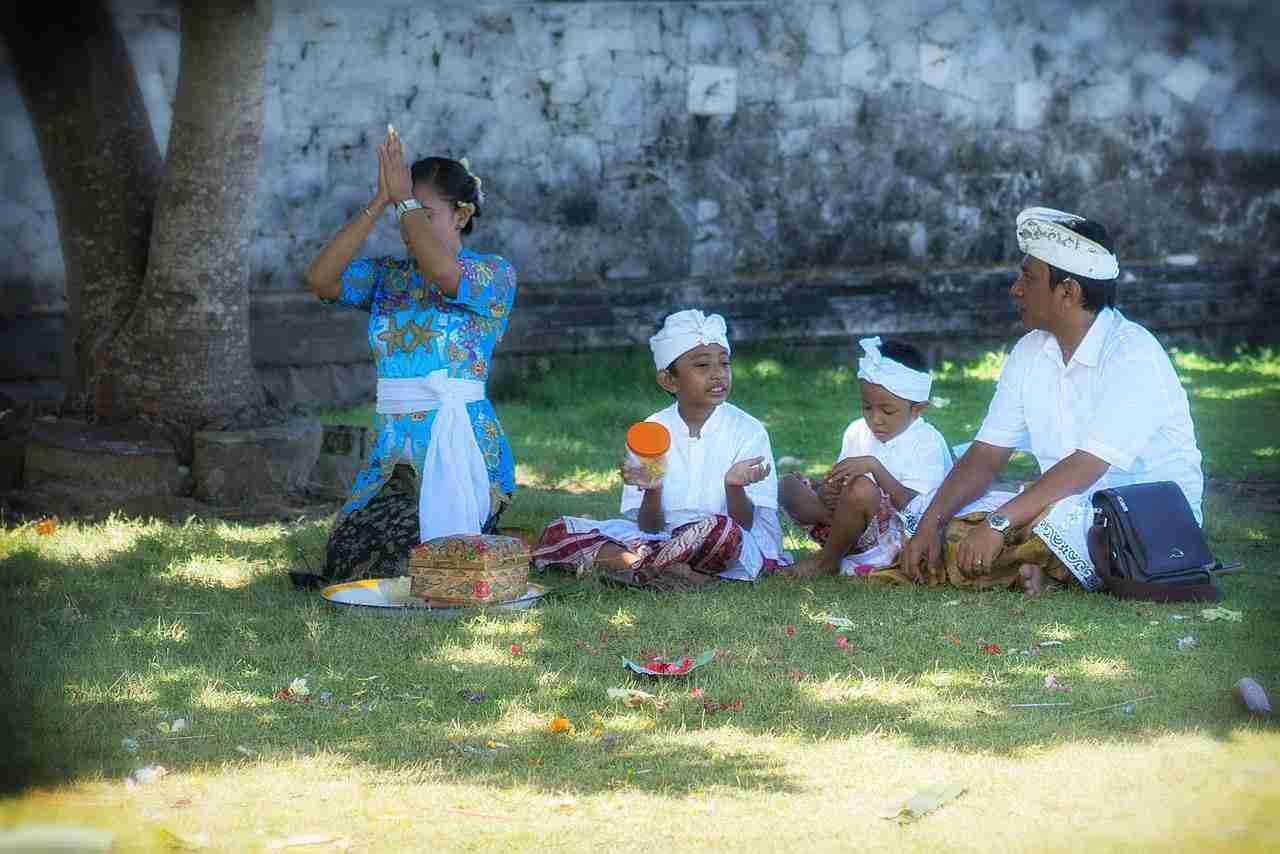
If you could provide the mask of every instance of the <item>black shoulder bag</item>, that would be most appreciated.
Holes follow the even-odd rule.
[[[1110,562],[1108,571],[1099,568],[1099,575],[1109,591],[1121,598],[1142,599],[1160,602],[1185,601],[1217,601],[1221,595],[1216,583],[1216,575],[1229,569],[1213,557],[1185,496],[1176,483],[1163,481],[1101,490],[1092,495],[1096,526],[1101,526]]]

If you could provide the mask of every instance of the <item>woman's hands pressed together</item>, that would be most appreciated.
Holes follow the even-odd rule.
[[[380,192],[385,190],[390,204],[413,198],[413,184],[410,170],[405,160],[403,147],[399,136],[389,124],[387,139],[377,147],[379,166],[379,182]]]

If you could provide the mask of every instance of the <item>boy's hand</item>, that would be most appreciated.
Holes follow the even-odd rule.
[[[822,504],[830,511],[834,511],[839,501],[842,492],[843,482],[828,475],[819,486],[818,493]]]
[[[655,488],[658,484],[652,484],[648,471],[642,466],[629,466],[625,460],[619,464],[619,471],[623,483],[643,489],[650,489]]]
[[[733,486],[744,487],[762,480],[768,476],[771,470],[771,466],[764,462],[764,457],[756,457],[738,461],[726,473],[724,480],[726,486]]]
[[[833,466],[827,477],[827,481],[847,481],[859,476],[873,472],[878,463],[877,458],[870,456],[860,456],[843,459]]]

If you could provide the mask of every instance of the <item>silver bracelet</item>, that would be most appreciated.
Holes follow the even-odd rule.
[[[368,206],[364,206],[362,213],[374,221],[377,217],[371,210]]]

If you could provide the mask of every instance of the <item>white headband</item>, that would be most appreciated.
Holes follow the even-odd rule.
[[[1084,221],[1083,217],[1043,207],[1032,207],[1019,212],[1016,222],[1016,234],[1020,251],[1067,272],[1097,280],[1110,280],[1118,277],[1119,270],[1117,257],[1098,243],[1071,230],[1066,225]]]
[[[861,339],[859,343],[866,354],[859,359],[858,378],[882,386],[896,396],[912,402],[926,402],[930,400],[932,378],[930,373],[914,370],[897,361],[882,355],[879,348],[882,342],[879,337]]]
[[[707,316],[700,310],[683,310],[670,315],[665,319],[662,329],[649,340],[656,367],[660,370],[665,369],[683,354],[700,345],[718,344],[730,351],[725,322],[722,316],[715,314]]]

